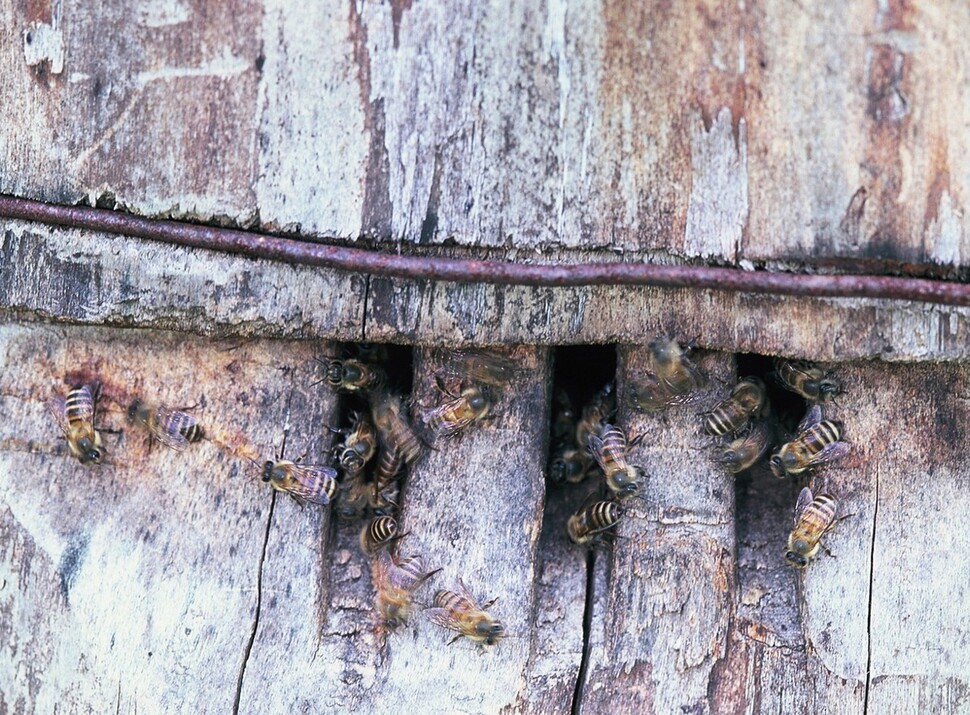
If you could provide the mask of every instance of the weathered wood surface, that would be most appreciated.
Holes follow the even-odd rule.
[[[9,221],[0,234],[0,305],[16,318],[183,330],[204,334],[397,342],[432,345],[511,344],[645,343],[660,334],[699,336],[700,345],[729,352],[752,352],[829,360],[877,358],[890,361],[970,358],[970,309],[891,301],[811,299],[704,291],[617,287],[543,288],[474,285],[377,278],[282,264],[93,233]]]
[[[711,1],[690,5],[559,0],[535,7],[527,3],[435,4],[348,2],[295,9],[277,0],[234,0],[215,11],[201,3],[156,1],[114,10],[48,1],[0,4],[0,25],[9,41],[0,48],[0,191],[68,203],[107,194],[138,213],[218,218],[335,237],[502,247],[597,247],[738,261],[849,257],[967,266],[970,178],[958,170],[970,152],[967,132],[970,11],[959,0],[875,3],[861,0],[822,7],[778,1],[753,6]]]

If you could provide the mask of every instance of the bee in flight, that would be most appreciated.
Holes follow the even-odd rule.
[[[767,406],[767,395],[764,383],[758,377],[745,377],[733,389],[729,397],[719,403],[709,412],[702,414],[704,431],[713,436],[722,436],[735,433],[747,424],[750,418],[754,416],[762,416]]]
[[[821,537],[835,525],[838,508],[838,500],[827,494],[814,495],[808,487],[801,489],[796,505],[795,512],[794,527],[788,539],[785,557],[790,566],[801,569],[805,568],[810,560],[816,557],[821,545]]]
[[[602,539],[607,531],[617,526],[622,517],[622,509],[616,501],[604,500],[586,504],[567,521],[567,534],[574,543],[581,545],[594,544]]]
[[[419,458],[423,450],[422,443],[405,416],[399,397],[388,391],[382,390],[372,394],[371,403],[372,419],[378,433],[381,445],[389,449],[394,449],[408,464],[412,464]]]
[[[362,415],[354,415],[352,426],[342,443],[337,445],[335,449],[341,468],[349,475],[359,473],[376,454],[378,439],[376,429],[369,417]]]
[[[183,411],[170,409],[160,405],[152,405],[136,398],[127,408],[128,420],[146,427],[151,437],[167,446],[180,451],[185,450],[190,444],[200,442],[204,437],[204,430],[193,416]]]
[[[426,571],[421,557],[416,555],[396,558],[387,550],[383,550],[372,563],[372,576],[375,589],[375,606],[380,624],[385,628],[393,632],[408,621],[411,611],[413,596],[420,586],[442,569]]]
[[[328,466],[316,465],[302,465],[286,460],[280,459],[276,461],[265,461],[262,472],[262,481],[270,483],[274,489],[288,494],[302,506],[307,502],[324,505],[329,504],[336,494],[338,486],[336,470]]]
[[[783,387],[798,394],[810,402],[829,402],[841,393],[841,386],[838,381],[819,368],[803,362],[778,359],[775,364],[775,375]]]
[[[480,644],[490,646],[495,644],[506,634],[503,624],[492,616],[487,611],[495,601],[494,599],[479,608],[477,601],[459,579],[458,591],[440,590],[435,594],[432,607],[427,609],[426,613],[433,622],[445,628],[455,631],[459,634],[449,641],[449,645],[464,636]]]
[[[489,351],[472,349],[461,349],[457,350],[436,350],[436,359],[442,366],[437,374],[446,385],[459,384],[463,382],[489,386],[498,389],[512,381],[520,374],[521,370],[512,358]]]
[[[652,341],[648,347],[648,374],[631,387],[631,396],[636,407],[642,411],[655,411],[670,405],[690,402],[693,398],[691,394],[706,384],[706,379],[688,357],[690,346],[685,351],[676,341],[662,338]]]
[[[395,540],[404,537],[398,534],[398,524],[392,516],[383,515],[372,519],[362,530],[360,536],[360,543],[364,552],[372,555]]]
[[[64,433],[70,450],[82,465],[101,464],[105,454],[101,436],[94,426],[96,403],[100,395],[100,388],[97,384],[93,386],[85,384],[73,387],[64,399],[56,395],[47,403],[47,407]]]
[[[782,445],[778,452],[770,458],[770,467],[774,475],[779,478],[798,475],[810,469],[836,461],[844,457],[850,450],[850,444],[841,440],[843,427],[841,422],[836,420],[822,420],[821,408],[817,405],[813,405],[799,426],[797,435],[793,440]]]
[[[774,430],[771,424],[766,420],[759,420],[751,425],[747,432],[730,443],[723,451],[719,462],[732,473],[738,473],[749,468],[765,455],[773,443]]]
[[[448,392],[439,383],[439,387],[450,399],[440,405],[422,412],[419,419],[424,431],[435,439],[455,436],[476,422],[486,418],[493,404],[491,389],[486,385],[474,385],[463,388],[458,396]]]
[[[331,359],[325,362],[318,359],[318,362],[324,363],[324,378],[329,385],[335,389],[346,392],[369,392],[379,388],[386,382],[386,376],[382,368],[351,358],[346,359]]]
[[[642,435],[629,443],[626,435],[620,428],[608,423],[603,423],[598,434],[590,435],[588,440],[589,450],[605,476],[607,487],[620,498],[624,498],[636,495],[640,488],[639,480],[643,473],[639,467],[629,464],[627,456],[627,448],[640,442]]]

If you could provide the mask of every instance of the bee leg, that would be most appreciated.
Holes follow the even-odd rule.
[[[306,504],[306,500],[292,493],[289,493],[290,497],[300,505],[301,509],[305,508]]]
[[[634,438],[628,440],[628,446],[631,447],[637,446],[646,436],[646,433],[644,432]]]
[[[498,601],[498,597],[492,599],[486,603],[482,606],[482,610],[486,610],[492,606]]]
[[[835,556],[828,547],[821,543],[819,544],[821,548],[828,556],[832,558],[836,558]]]
[[[457,635],[449,641],[447,645],[449,646],[454,643],[462,637],[462,634],[458,634],[460,635]]]

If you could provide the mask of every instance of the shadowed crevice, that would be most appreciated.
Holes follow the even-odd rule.
[[[870,546],[870,563],[869,586],[867,616],[867,650],[866,677],[863,712],[864,714],[869,712],[868,706],[871,681],[872,644],[871,640],[872,632],[872,611],[875,553],[876,534],[879,498],[879,470],[875,469],[875,498],[872,529],[872,538]]]
[[[586,677],[589,663],[590,643],[590,637],[595,598],[595,565],[596,553],[591,549],[587,556],[587,563],[585,605],[583,619],[583,643],[582,656],[579,669],[570,712],[574,715],[581,714]]]

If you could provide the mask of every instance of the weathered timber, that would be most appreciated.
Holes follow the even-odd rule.
[[[690,6],[574,0],[535,7],[498,3],[475,6],[357,3],[295,9],[277,0],[234,0],[213,11],[198,4],[159,3],[100,11],[75,2],[0,5],[0,22],[14,39],[0,50],[0,192],[70,203],[102,196],[146,215],[174,215],[301,230],[312,235],[475,246],[643,249],[727,261],[845,257],[968,266],[968,178],[955,169],[965,162],[969,51],[960,40],[970,26],[970,12],[957,0],[876,5],[859,0],[823,8],[771,2],[755,7],[712,1]],[[106,50],[105,33],[126,39]]]
[[[14,222],[3,232],[0,247],[0,303],[14,318],[185,330],[210,335],[358,340],[436,345],[509,344],[645,343],[658,334],[698,335],[700,344],[715,349],[840,361],[876,357],[892,361],[970,357],[970,309],[876,300],[803,299],[683,289],[609,287],[543,288],[435,283],[371,277],[250,260],[209,251],[170,247],[147,241]],[[92,296],[81,303],[74,295]]]

